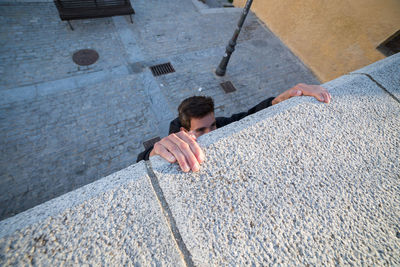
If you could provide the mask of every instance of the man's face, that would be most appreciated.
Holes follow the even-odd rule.
[[[200,137],[200,136],[216,129],[216,121],[213,112],[209,113],[209,114],[202,118],[192,118],[191,121],[191,126],[190,130],[196,137]]]

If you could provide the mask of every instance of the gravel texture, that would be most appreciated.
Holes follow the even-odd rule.
[[[156,266],[160,265],[171,266],[178,266],[183,265],[183,261],[176,247],[174,239],[162,214],[161,209],[153,190],[143,162],[137,164],[82,188],[1,222],[0,255],[0,266],[57,266],[61,265],[74,266],[90,265],[95,266]]]
[[[351,74],[367,74],[374,80],[378,83],[394,96],[400,102],[400,52],[382,61],[380,61],[355,71]]]

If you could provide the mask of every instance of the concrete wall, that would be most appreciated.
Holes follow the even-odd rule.
[[[257,15],[305,64],[311,68],[321,81],[328,81],[346,73],[352,71],[381,59],[385,57],[375,48],[381,43],[400,29],[400,2],[396,0],[357,0],[321,1],[317,0],[297,1],[293,0],[287,1],[276,1],[264,0],[253,2],[252,9]],[[235,0],[234,5],[243,6],[246,0]]]
[[[170,266],[251,265],[301,265],[330,266],[335,265],[398,266],[400,250],[400,100],[400,53],[325,84],[333,98],[329,106],[309,97],[293,98],[201,137],[199,141],[208,158],[198,173],[182,173],[175,164],[169,164],[157,156],[147,163],[141,162],[86,186],[0,222],[0,265],[14,266],[27,265],[49,266],[54,265],[166,265]]]
[[[141,162],[91,184],[40,205],[9,219],[1,221],[0,230],[0,265],[15,266],[28,265],[43,266],[58,266],[64,264],[68,266],[79,266],[90,263],[94,266],[127,266],[133,262],[137,264],[147,266],[151,264],[165,265],[172,262],[177,266],[183,266],[183,261],[176,247],[173,236],[168,227],[146,171],[145,163]]]

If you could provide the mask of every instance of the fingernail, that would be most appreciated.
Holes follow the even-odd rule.
[[[200,168],[200,167],[198,163],[195,163],[192,169],[194,172],[198,172]]]
[[[205,158],[204,159],[204,154],[201,153],[199,156],[199,159],[200,163],[204,162]]]
[[[182,169],[184,172],[188,172],[190,169],[187,165],[183,165],[182,168]]]
[[[301,95],[301,91],[299,89],[296,93],[297,95]]]

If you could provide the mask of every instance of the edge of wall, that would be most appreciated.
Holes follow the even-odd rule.
[[[43,203],[13,216],[0,221],[0,238],[1,238],[12,232],[19,230],[29,225],[34,224],[51,216],[55,216],[82,203],[91,199],[103,193],[119,187],[125,184],[136,180],[143,175],[147,175],[144,162],[140,162],[96,181]]]

